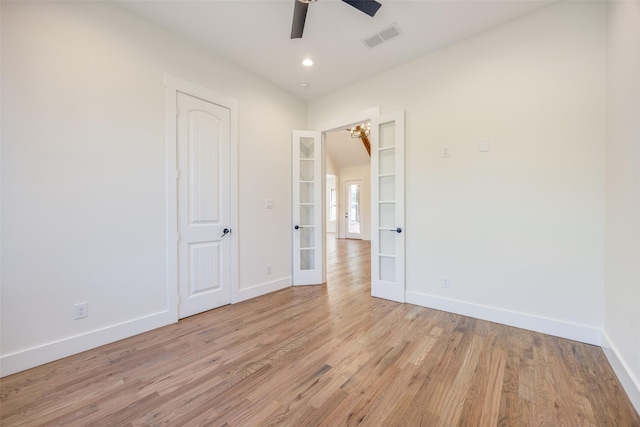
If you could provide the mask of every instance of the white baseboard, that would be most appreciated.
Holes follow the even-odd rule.
[[[177,322],[177,312],[167,310],[100,329],[52,342],[28,349],[5,355],[0,357],[0,377],[6,376],[95,348]],[[238,290],[235,294],[233,303],[243,301],[291,286],[293,279],[289,276],[281,279],[247,288]]]
[[[236,303],[253,298],[273,292],[292,286],[292,277],[288,276],[277,280],[256,285],[251,287],[240,289],[234,295],[232,303]]]
[[[0,357],[0,377],[6,376],[76,354],[145,332],[176,322],[175,312],[164,311],[129,321],[49,343]]]
[[[499,308],[470,303],[462,301],[435,296],[413,291],[406,291],[406,302],[426,307],[445,311],[529,330],[595,345],[601,346],[602,332],[600,328],[532,315],[526,313],[511,311]]]
[[[640,379],[635,377],[625,360],[620,354],[617,348],[605,331],[602,331],[602,344],[601,346],[608,360],[637,412],[640,413]]]

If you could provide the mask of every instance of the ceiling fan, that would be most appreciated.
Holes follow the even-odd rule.
[[[317,0],[294,0],[295,4],[293,18],[291,35],[291,39],[302,38],[308,8],[309,4],[314,2]],[[373,17],[381,6],[381,3],[374,0],[341,0],[366,14]]]

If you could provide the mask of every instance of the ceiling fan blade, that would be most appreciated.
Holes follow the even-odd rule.
[[[309,4],[307,3],[303,3],[297,0],[294,0],[295,5],[294,10],[292,26],[291,35],[291,39],[302,38],[303,33],[306,19],[307,11]]]
[[[364,13],[372,17],[373,17],[381,6],[381,3],[374,0],[342,0],[346,3],[350,5]]]

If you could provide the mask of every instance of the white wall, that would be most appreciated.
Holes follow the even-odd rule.
[[[607,47],[607,117],[606,220],[604,340],[603,346],[607,355],[639,413],[640,411],[640,288],[640,55],[640,2],[612,1],[607,3],[608,30]]]
[[[290,229],[290,129],[306,127],[305,103],[238,68],[108,2],[2,2],[2,243],[2,280],[1,335],[2,374],[6,374],[143,331],[176,320],[167,318],[166,239],[164,73],[169,73],[239,100],[239,229],[233,231],[240,248],[239,296],[248,297],[290,284],[290,242],[280,231]],[[84,301],[89,302],[89,318],[72,321],[72,305]],[[264,209],[265,198],[274,198],[274,210]],[[272,264],[272,275],[264,275],[266,263]]]
[[[326,174],[337,175],[339,171],[339,169],[336,165],[336,164],[335,160],[331,154],[328,150],[325,150],[325,157],[324,161],[325,169]]]
[[[337,227],[336,220],[330,221],[329,218],[329,212],[330,208],[329,204],[330,198],[330,189],[336,189],[337,198],[341,192],[337,188],[337,175],[339,171],[331,154],[327,149],[323,152],[325,156],[324,161],[326,177],[326,191],[327,195],[326,200],[326,233],[337,233]]]
[[[598,344],[603,320],[604,275],[605,71],[605,6],[598,2],[570,2],[559,4],[311,102],[308,123],[321,123],[379,104],[383,113],[404,109],[407,117],[406,184],[406,277],[407,301]],[[480,139],[490,138],[490,152],[478,153]],[[449,276],[451,289],[441,288],[442,276]],[[451,154],[447,159],[440,156],[441,147],[448,146]]]
[[[371,199],[370,170],[370,165],[364,165],[342,168],[339,171],[338,178],[338,208],[337,210],[338,232],[340,238],[345,238],[347,232],[346,227],[345,213],[347,212],[346,193],[346,182],[350,180],[362,180],[362,185],[360,195],[360,199],[361,209],[360,213],[361,217],[361,222],[362,240],[371,240]]]
[[[336,220],[331,220],[331,193],[333,189],[337,197],[336,179],[337,179],[336,175],[330,174],[325,174],[326,184],[326,233],[336,233]],[[337,198],[336,200],[336,219],[337,217]]]

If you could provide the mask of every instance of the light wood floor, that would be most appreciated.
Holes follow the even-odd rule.
[[[1,425],[130,426],[134,425],[213,426],[338,426],[359,424],[373,426],[640,426],[640,420],[598,347],[420,307],[371,298],[368,266],[369,248],[367,241],[330,241],[338,250],[331,256],[328,285],[287,289],[279,292],[198,315],[157,330],[4,378],[1,385]]]

